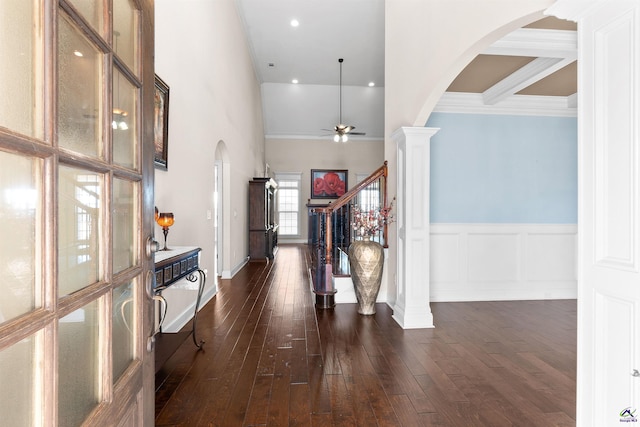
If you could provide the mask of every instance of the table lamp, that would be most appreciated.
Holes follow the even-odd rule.
[[[169,229],[174,223],[174,217],[173,213],[159,213],[157,220],[157,224],[162,227],[164,236],[164,246],[163,251],[170,250],[167,246],[167,236]]]

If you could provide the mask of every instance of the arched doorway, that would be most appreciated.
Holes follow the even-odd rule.
[[[579,146],[579,168],[578,311],[578,368],[577,425],[613,425],[634,418],[640,386],[637,360],[640,289],[637,285],[640,261],[637,207],[640,199],[637,183],[639,165],[638,150],[639,107],[638,98],[638,57],[628,52],[638,52],[638,37],[640,6],[637,2],[617,0],[594,2],[575,2],[560,0],[552,7],[554,15],[575,20],[580,24],[579,45],[580,53]],[[422,87],[425,98],[436,97],[422,105],[422,119],[419,113],[413,126],[422,126],[450,79],[440,78],[439,82],[432,81]],[[412,199],[411,203],[423,206],[428,197],[418,200]],[[409,223],[406,239],[414,239],[414,234]],[[399,174],[400,180],[411,175],[412,169]],[[398,271],[412,267],[399,261]],[[428,138],[415,141],[428,148]],[[417,287],[408,281],[397,286]],[[398,129],[397,122],[391,130]]]
[[[470,62],[453,81],[430,115],[425,126],[440,129],[432,138],[430,148],[430,232],[431,238],[430,301],[441,301],[575,299],[577,295],[576,259],[577,209],[577,109],[571,101],[577,97],[577,23],[552,17],[546,17],[513,32],[496,42]],[[510,62],[517,71],[498,81],[482,78],[482,71],[506,67]],[[498,91],[503,99],[493,100],[490,96]]]

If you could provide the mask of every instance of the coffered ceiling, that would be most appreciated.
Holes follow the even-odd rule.
[[[302,138],[331,138],[332,133],[322,129],[332,129],[338,122],[342,111],[342,122],[353,125],[367,135],[355,139],[378,139],[384,136],[384,0],[267,0],[236,0],[252,55],[257,76],[262,85],[265,132],[267,137]],[[574,23],[549,17],[509,34],[474,59],[451,84],[436,111],[452,111],[457,108],[508,107],[516,99],[519,103],[524,99],[553,100],[556,109],[575,107],[576,79],[576,28]],[[339,58],[344,58],[342,74],[342,99],[340,103],[340,80]],[[296,27],[291,24],[294,19],[299,23]]]

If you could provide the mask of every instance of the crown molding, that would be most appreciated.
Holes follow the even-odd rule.
[[[269,140],[280,139],[287,140],[285,139],[308,140],[319,140],[321,141],[330,140],[331,143],[334,143],[333,139],[333,135],[320,136],[316,135],[304,134],[266,134],[265,139]],[[357,143],[375,142],[380,141],[384,141],[384,138],[380,137],[370,137],[355,135],[357,136],[349,136],[347,144],[352,142]],[[337,146],[343,143],[335,143]]]
[[[542,116],[571,117],[577,117],[577,112],[576,103],[577,95],[573,95],[568,97],[535,96],[525,95],[514,95],[494,105],[488,105],[484,104],[482,94],[472,93],[464,93],[446,92],[435,107],[434,112],[478,114],[513,115]]]
[[[577,31],[521,28],[510,33],[506,36],[492,44],[483,54],[487,54],[511,56],[525,56],[550,58],[577,59]]]

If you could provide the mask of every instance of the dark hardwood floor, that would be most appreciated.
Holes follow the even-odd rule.
[[[206,341],[201,352],[187,339],[156,374],[156,426],[465,426],[575,426],[576,360],[576,300],[497,302],[432,303],[435,329],[403,330],[394,321],[386,304],[377,304],[377,315],[359,316],[354,304],[341,304],[330,310],[315,310],[308,280],[306,247],[302,245],[281,245],[274,263],[251,263],[230,280],[222,280],[217,294],[201,311],[198,318],[198,336]]]

